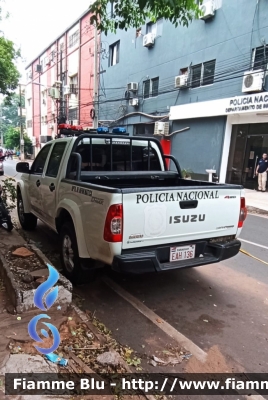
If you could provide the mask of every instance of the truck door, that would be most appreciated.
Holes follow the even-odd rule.
[[[34,162],[31,168],[31,172],[29,176],[29,181],[28,185],[29,193],[29,199],[31,207],[31,211],[37,216],[42,219],[43,218],[42,207],[42,200],[41,183],[44,170],[51,148],[51,144],[48,144],[41,149]]]
[[[42,198],[42,207],[45,221],[50,225],[54,227],[55,223],[55,210],[57,190],[57,186],[59,182],[58,178],[60,166],[64,156],[67,146],[67,142],[60,141],[62,142],[55,143],[52,150],[50,154],[49,160],[47,164],[46,170],[44,175],[43,175],[41,188]]]

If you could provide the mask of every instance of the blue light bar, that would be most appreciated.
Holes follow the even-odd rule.
[[[97,129],[97,133],[109,133],[109,128],[107,127],[98,127]]]
[[[126,134],[126,128],[120,127],[116,127],[118,128],[113,128],[112,133],[117,134]]]

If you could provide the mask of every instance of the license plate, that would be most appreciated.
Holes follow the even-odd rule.
[[[190,246],[171,247],[170,250],[170,262],[173,262],[182,260],[195,258],[195,245],[188,245]]]

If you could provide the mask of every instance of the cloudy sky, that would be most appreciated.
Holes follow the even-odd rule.
[[[19,68],[22,73],[26,65],[30,63],[37,55],[70,25],[88,8],[91,0],[79,0],[74,2],[61,0],[46,0],[42,1],[32,0],[5,0],[5,8],[9,11],[10,15],[9,19],[1,22],[0,30],[4,31],[5,36],[17,44],[22,49],[22,55],[25,60],[24,64],[20,61]]]

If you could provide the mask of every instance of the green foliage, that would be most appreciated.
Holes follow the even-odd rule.
[[[4,203],[8,210],[12,210],[12,209],[16,208],[16,200],[17,196],[16,191],[16,180],[12,178],[8,178],[4,180],[0,183],[3,183],[2,188],[2,194],[1,196]]]
[[[184,178],[188,178],[192,176],[190,175],[194,172],[190,169],[182,169],[181,171],[182,173],[182,177]]]
[[[91,18],[91,24],[95,23],[98,29],[106,34],[110,31],[115,33],[117,29],[124,29],[126,30],[132,27],[139,28],[146,23],[148,19],[154,22],[158,19],[161,18],[168,20],[177,27],[179,24],[187,27],[190,22],[201,14],[197,0],[115,0],[113,3],[113,16],[110,12],[111,9],[109,0],[97,0],[89,7],[94,14]]]
[[[6,97],[3,102],[0,106],[1,110],[0,111],[0,115],[2,115],[2,121],[0,124],[0,132],[1,134],[2,132],[5,137],[5,135],[9,127],[19,127],[20,123],[20,117],[18,114],[18,108],[20,105],[20,100],[19,95],[14,93],[7,101]],[[23,95],[22,97],[22,106],[24,109],[25,105],[25,100]],[[22,123],[24,127],[25,125],[25,117],[22,117]]]
[[[9,127],[6,133],[5,138],[5,147],[10,149],[19,148],[20,146],[20,129],[18,128]],[[24,145],[25,151],[28,147],[32,146],[32,143],[30,139],[27,135],[24,134]]]
[[[9,40],[2,36],[0,36],[0,93],[7,96],[7,102],[11,98],[13,90],[17,88],[20,76],[19,72],[14,64],[16,60],[20,55],[19,51],[16,50],[13,42]]]
[[[0,31],[0,94],[7,96],[7,102],[12,95],[13,90],[17,88],[20,76],[19,72],[15,65],[15,61],[20,57],[20,51],[16,50],[13,42],[5,38],[2,31]],[[9,14],[3,9],[4,0],[0,0],[0,21],[4,19],[8,18]]]

